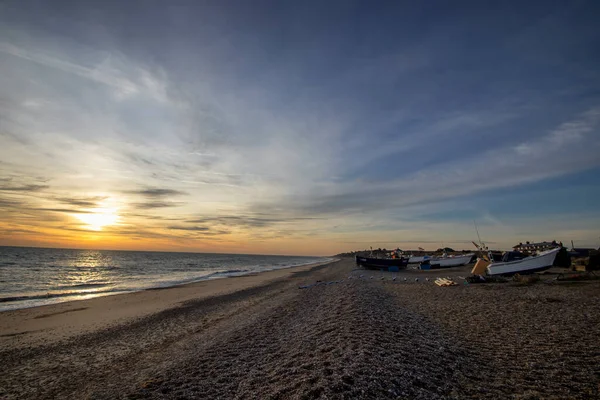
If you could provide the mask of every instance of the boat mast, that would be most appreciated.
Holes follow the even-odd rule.
[[[484,253],[485,255],[484,251],[486,248],[484,244],[481,240],[475,220],[473,220],[475,229],[478,237],[480,250],[483,256]],[[492,257],[488,249],[488,254],[487,254],[490,261],[494,259]]]
[[[477,224],[476,226],[476,222],[477,221],[473,220],[476,231],[478,238],[479,243],[482,248],[483,246],[483,244],[481,240],[480,235],[478,231]]]

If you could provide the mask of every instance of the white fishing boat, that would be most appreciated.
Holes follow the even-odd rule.
[[[532,273],[542,271],[550,268],[553,264],[557,254],[560,250],[560,248],[555,248],[538,253],[536,256],[531,256],[518,260],[506,262],[497,262],[489,264],[486,269],[487,271],[487,275],[508,275]]]
[[[451,256],[445,255],[441,257],[429,257],[424,260],[429,262],[432,266],[447,267],[452,267],[465,265],[469,263],[473,257],[475,253],[470,253],[465,255]]]

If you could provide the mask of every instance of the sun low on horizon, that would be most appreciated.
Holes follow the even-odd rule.
[[[109,226],[116,225],[119,221],[120,217],[119,217],[117,208],[96,208],[94,209],[90,209],[89,212],[84,213],[72,214],[72,215],[83,223],[85,228],[95,231],[101,231],[104,227]]]
[[[520,242],[557,240],[583,247],[599,247],[600,212],[596,204],[600,191],[600,57],[598,53],[597,4],[587,1],[526,8],[507,3],[476,7],[462,2],[429,10],[409,1],[383,4],[371,14],[354,4],[290,3],[289,7],[196,2],[177,5],[100,2],[92,14],[84,2],[61,7],[36,5],[41,11],[32,14],[26,0],[1,5],[0,24],[0,245],[277,254],[327,255],[370,248],[436,249],[444,246],[474,250],[475,221],[484,242],[503,250]]]

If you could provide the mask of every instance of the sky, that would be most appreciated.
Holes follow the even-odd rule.
[[[558,240],[581,247],[600,247],[600,28],[600,4],[596,1],[325,1],[9,1],[0,4],[0,245],[109,249],[323,255],[371,247],[436,249],[443,246],[472,249],[476,223],[482,240],[492,248],[507,249],[521,241]]]

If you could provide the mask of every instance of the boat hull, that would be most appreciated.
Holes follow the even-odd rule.
[[[409,264],[413,264],[420,263],[424,261],[430,257],[428,256],[411,256],[408,261]]]
[[[516,274],[525,274],[543,271],[551,268],[560,249],[556,248],[542,252],[536,256],[527,257],[523,259],[509,262],[492,263],[486,267],[487,275],[493,276],[498,275],[508,276]]]
[[[404,258],[390,259],[382,259],[356,256],[356,264],[361,266],[367,269],[380,270],[394,272],[400,269],[404,269],[408,264],[408,259]]]
[[[429,263],[433,266],[437,266],[438,268],[442,268],[460,266],[468,264],[471,260],[474,254],[465,254],[467,255],[453,257],[441,258],[434,257],[429,259]]]

